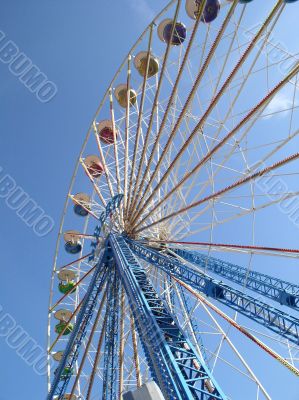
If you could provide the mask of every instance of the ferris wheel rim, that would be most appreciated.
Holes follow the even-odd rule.
[[[70,199],[70,195],[76,178],[77,172],[79,168],[81,158],[83,154],[89,138],[93,128],[93,124],[101,110],[106,99],[113,84],[116,80],[121,70],[127,61],[128,56],[132,53],[139,43],[149,30],[156,20],[170,8],[172,4],[176,3],[181,0],[171,0],[155,17],[151,23],[147,26],[135,42],[125,57],[117,70],[114,75],[104,94],[100,103],[95,112],[94,116],[90,125],[88,129],[84,140],[79,153],[70,182],[68,190],[60,219],[59,228],[57,236],[54,254],[53,258],[51,278],[49,299],[48,304],[48,309],[51,309],[52,303],[54,283],[55,279],[55,275],[57,264],[57,258],[60,246],[60,240],[65,217]],[[49,347],[49,339],[50,319],[48,316],[47,343],[47,350]],[[50,371],[48,368],[48,390],[50,383]],[[48,361],[50,356],[48,353]]]
[[[82,146],[74,171],[66,198],[61,220],[57,241],[54,259],[54,263],[52,275],[51,280],[51,287],[49,303],[49,309],[53,306],[52,302],[54,282],[55,274],[57,270],[57,258],[59,250],[60,242],[60,238],[62,234],[62,230],[64,225],[64,220],[68,207],[70,199],[70,195],[75,181],[78,169],[80,165],[80,160],[81,160],[89,138],[92,131],[94,122],[96,119],[104,103],[111,93],[112,88],[113,84],[117,79],[118,75],[136,46],[143,37],[153,25],[155,20],[166,11],[172,5],[180,1],[173,0],[159,13],[154,20],[145,30],[135,43],[125,58],[123,62],[117,71],[112,80],[110,84],[101,101],[100,105],[97,110],[95,116],[91,125],[88,131]],[[82,233],[86,235],[86,232],[88,221],[86,221],[85,227]],[[48,322],[48,339],[49,337],[50,322]]]

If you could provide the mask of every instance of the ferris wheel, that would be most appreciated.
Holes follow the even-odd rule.
[[[292,8],[298,15],[299,5],[295,0],[241,1],[197,0],[172,0],[156,17],[138,39],[115,74],[99,106],[86,136],[76,164],[64,208],[56,249],[51,284],[48,326],[48,400],[181,399],[221,400],[226,399],[279,399],[281,389],[288,398],[298,393],[299,359],[299,329],[298,240],[299,102],[298,87],[299,57],[280,41],[286,25],[285,14]]]

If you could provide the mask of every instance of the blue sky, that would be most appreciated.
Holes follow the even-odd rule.
[[[0,127],[1,131],[0,164],[4,173],[9,174],[45,211],[55,222],[55,228],[46,237],[38,237],[0,198],[1,220],[2,275],[0,291],[0,302],[4,311],[10,314],[41,346],[45,345],[50,276],[57,231],[63,204],[76,158],[97,105],[116,69],[140,32],[155,13],[165,5],[165,1],[125,0],[110,1],[90,0],[45,0],[41,2],[15,0],[3,2],[0,17],[0,30],[23,51],[58,88],[56,96],[49,103],[42,103],[8,70],[7,65],[0,63]],[[0,400],[17,399],[43,399],[46,392],[46,380],[44,376],[37,376],[0,337],[1,358],[0,365]],[[286,18],[297,23],[297,18],[289,11]],[[288,37],[288,27],[282,35]],[[295,41],[289,43],[295,49]]]

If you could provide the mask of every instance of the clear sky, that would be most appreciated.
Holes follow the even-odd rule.
[[[0,197],[1,221],[1,259],[2,277],[0,285],[0,304],[3,308],[2,313],[8,313],[41,346],[45,346],[50,277],[55,244],[63,204],[76,158],[81,147],[84,136],[100,99],[119,64],[136,38],[155,13],[165,5],[166,1],[124,0],[45,0],[41,1],[25,0],[1,1],[0,28],[8,40],[12,40],[18,47],[57,87],[57,93],[51,101],[43,104],[9,70],[7,64],[0,62],[0,130],[1,134],[0,165],[3,169],[1,174],[9,174],[15,181],[55,222],[54,228],[47,236],[39,237]],[[0,400],[17,399],[27,400],[46,398],[46,377],[38,375],[0,337]],[[295,22],[296,18],[288,11],[289,20]],[[287,38],[288,27],[283,35]]]

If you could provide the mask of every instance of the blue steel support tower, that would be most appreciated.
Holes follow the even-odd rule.
[[[116,384],[117,380],[117,348],[120,290],[120,284],[124,288],[130,308],[135,320],[139,337],[153,378],[162,390],[165,399],[176,400],[192,399],[205,400],[223,400],[227,398],[212,375],[206,362],[196,351],[189,339],[185,335],[178,321],[163,298],[158,295],[139,260],[144,260],[173,277],[177,278],[200,292],[237,311],[294,343],[299,344],[299,320],[261,301],[239,291],[228,285],[214,279],[182,262],[182,259],[213,272],[237,283],[243,283],[245,272],[243,268],[215,259],[181,249],[174,249],[180,259],[164,254],[168,250],[158,251],[121,235],[110,234],[96,264],[96,268],[85,297],[74,329],[55,375],[48,400],[62,399],[72,375],[65,376],[65,368],[72,369],[78,356],[83,339],[93,314],[97,298],[105,283],[107,284],[107,318],[104,353],[103,400],[117,400]],[[285,302],[285,305],[295,308],[298,303],[298,287],[287,282],[257,273],[253,271],[247,285],[250,289],[281,303],[281,290],[286,294],[284,298],[293,299]],[[185,304],[188,310],[187,300],[183,297]]]

